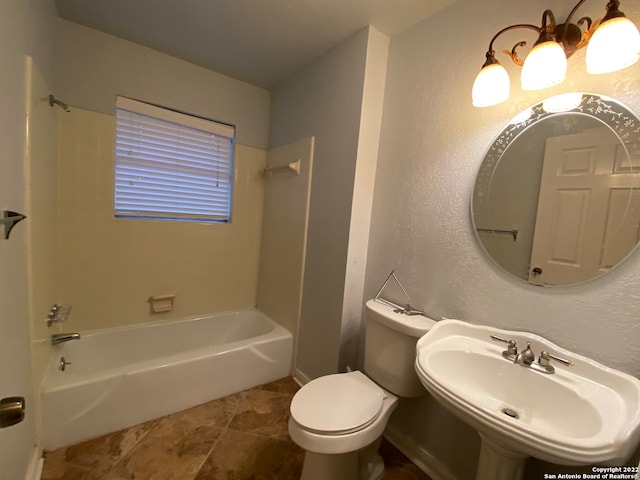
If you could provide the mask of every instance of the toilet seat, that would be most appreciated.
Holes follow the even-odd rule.
[[[303,386],[295,395],[290,406],[290,413],[294,421],[307,431],[321,434],[344,435],[358,431],[372,424],[381,413],[385,396],[384,391],[366,376],[358,371],[348,373],[327,375],[316,379]]]

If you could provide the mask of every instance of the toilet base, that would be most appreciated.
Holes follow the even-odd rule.
[[[384,473],[384,463],[382,457],[378,454],[381,438],[361,450],[339,454],[321,454],[307,451],[305,455],[301,480],[380,480]]]

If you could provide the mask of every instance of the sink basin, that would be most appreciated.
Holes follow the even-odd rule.
[[[537,335],[525,332],[508,331],[454,320],[442,320],[417,342],[416,371],[422,383],[435,399],[460,419],[478,430],[483,441],[477,476],[478,480],[514,480],[522,477],[525,458],[533,456],[552,463],[568,465],[623,464],[634,451],[640,438],[640,380],[564,349]],[[572,362],[572,367],[551,360],[556,373],[548,374],[516,363],[502,356],[507,344],[490,339],[492,335],[515,340],[521,351],[529,341],[536,356],[543,350]]]

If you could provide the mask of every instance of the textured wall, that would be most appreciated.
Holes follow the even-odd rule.
[[[516,282],[502,272],[481,250],[470,225],[469,202],[477,171],[487,148],[505,123],[522,109],[554,94],[578,90],[611,95],[640,114],[640,64],[619,73],[594,77],[584,73],[584,49],[570,58],[568,80],[560,86],[543,91],[523,93],[520,89],[517,68],[501,56],[500,60],[513,75],[511,100],[506,104],[481,110],[471,106],[471,88],[490,39],[500,28],[515,23],[539,23],[543,11],[551,5],[557,17],[564,19],[575,2],[533,0],[528,2],[460,0],[453,5],[392,39],[390,52],[365,294],[372,295],[393,267],[416,304],[435,318],[447,316],[499,327],[534,331],[562,346],[632,374],[640,375],[640,318],[640,254],[636,253],[611,273],[582,286],[546,289]],[[457,428],[458,422],[427,400],[400,408],[391,423],[421,451],[431,453],[459,478],[472,478],[476,452],[471,441],[467,449],[444,437],[438,438],[428,431],[437,423],[441,432]],[[534,43],[536,34],[522,30],[514,36],[504,35],[495,46],[496,51],[510,48],[521,38]],[[604,13],[605,1],[587,2],[578,13],[598,18]],[[620,8],[640,25],[640,0],[626,0]]]
[[[583,72],[584,50],[571,57],[568,81],[556,88],[523,94],[513,74],[511,102],[479,110],[470,105],[471,85],[484,57],[485,45],[499,27],[518,22],[535,22],[547,3],[536,0],[526,6],[507,1],[491,2],[496,15],[486,22],[476,23],[487,7],[486,3],[462,0],[447,10],[392,39],[374,207],[367,285],[371,293],[394,266],[417,304],[436,317],[447,316],[508,328],[532,330],[546,336],[554,342],[636,375],[640,373],[640,322],[636,316],[640,302],[640,255],[634,255],[625,263],[602,278],[582,286],[553,289],[543,289],[514,281],[497,269],[478,247],[469,218],[469,202],[477,170],[492,139],[509,119],[525,107],[553,94],[577,90],[598,92],[614,97],[640,113],[640,63],[620,72],[603,76],[590,76]],[[624,1],[624,10],[640,24],[640,1]],[[558,16],[565,16],[573,3],[565,1],[553,6]],[[598,5],[581,13],[598,15],[604,6]],[[424,50],[423,45],[447,45],[442,49]],[[465,31],[464,37],[455,38],[458,31]],[[509,70],[518,73],[515,68],[503,61]],[[459,29],[450,28],[456,22]]]

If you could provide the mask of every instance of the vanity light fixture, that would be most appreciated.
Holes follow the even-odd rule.
[[[509,98],[510,83],[508,73],[496,59],[493,44],[498,37],[507,31],[524,28],[534,30],[538,35],[538,39],[524,61],[518,55],[517,48],[526,46],[526,41],[520,41],[510,51],[503,50],[517,65],[522,66],[521,83],[522,90],[537,90],[557,85],[565,79],[567,68],[567,59],[578,49],[587,46],[586,59],[588,73],[596,74],[613,72],[627,67],[637,62],[640,57],[640,33],[635,25],[618,9],[620,2],[616,0],[611,0],[607,3],[605,16],[594,23],[589,17],[580,18],[575,25],[571,21],[578,8],[587,0],[580,0],[573,8],[564,23],[557,24],[553,12],[548,9],[543,12],[541,27],[530,24],[515,24],[504,28],[494,35],[489,44],[485,62],[475,80],[472,91],[473,105],[477,107],[491,106],[505,101]],[[584,32],[579,27],[586,23],[586,28]]]

